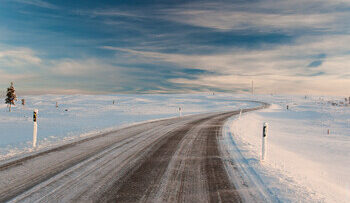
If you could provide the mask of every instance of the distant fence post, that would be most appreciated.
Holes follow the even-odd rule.
[[[33,113],[33,121],[34,125],[33,132],[33,148],[35,148],[37,144],[37,119],[38,109],[35,109]]]
[[[266,141],[267,143],[268,127],[268,123],[265,122],[263,125],[263,129],[262,144],[262,155],[261,159],[263,162],[266,158],[266,151],[267,145]]]

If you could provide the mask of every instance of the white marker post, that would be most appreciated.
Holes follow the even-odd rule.
[[[182,115],[182,110],[180,106],[179,108],[179,117],[183,116]]]
[[[242,109],[240,109],[239,118],[240,120],[242,113]]]
[[[33,121],[34,125],[33,132],[33,148],[36,148],[37,140],[37,119],[38,109],[35,109],[33,113]]]
[[[263,129],[262,144],[262,155],[261,159],[263,162],[266,158],[266,154],[267,142],[266,144],[267,140],[268,128],[268,123],[265,122],[263,125]]]

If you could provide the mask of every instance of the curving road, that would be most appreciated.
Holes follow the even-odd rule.
[[[237,183],[230,182],[222,160],[218,143],[218,138],[222,135],[221,131],[223,123],[230,117],[240,112],[238,111],[213,113],[161,120],[135,125],[115,131],[26,156],[18,159],[0,163],[0,202],[10,201],[17,202],[143,202],[242,202],[240,191],[236,189]],[[244,112],[264,108],[266,103],[260,107],[244,110]]]

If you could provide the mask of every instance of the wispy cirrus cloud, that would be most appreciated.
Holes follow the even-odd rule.
[[[243,11],[234,11],[234,12],[227,10],[220,11],[216,10],[189,10],[187,11],[170,10],[166,11],[173,14],[168,19],[178,22],[203,27],[205,27],[222,30],[237,30],[254,29],[263,31],[267,30],[269,31],[278,29],[282,29],[284,31],[288,31],[294,29],[302,29],[311,27],[315,29],[332,29],[332,23],[336,21],[336,16],[327,14],[283,14],[263,13],[259,13]]]
[[[0,70],[0,79],[1,83],[0,84],[3,85],[7,85],[10,83],[7,81],[14,81],[23,80],[27,79],[27,80],[35,77],[35,74],[24,74],[12,73],[8,73],[2,70]]]
[[[53,4],[43,0],[12,0],[15,2],[29,5],[43,8],[52,9],[58,9],[59,7]]]
[[[346,9],[342,10],[336,9],[341,6],[350,8],[349,1],[326,1],[322,0],[312,1],[279,1],[269,0],[267,1],[257,1],[249,2],[229,3],[224,1],[218,2],[210,2],[204,3],[200,2],[190,3],[188,5],[162,10],[164,17],[172,21],[191,25],[216,29],[224,31],[229,30],[254,30],[262,32],[281,31],[291,33],[302,29],[307,32],[322,31],[335,31],[342,28],[345,24],[345,19],[350,17],[349,13]]]
[[[4,66],[10,67],[17,66],[22,66],[30,64],[40,64],[42,60],[40,59],[32,49],[20,47],[19,48],[7,49],[0,49],[0,63]]]
[[[350,5],[349,1],[305,0],[286,1],[270,0],[242,1],[206,1],[156,2],[86,1],[84,6],[71,1],[17,0],[17,4],[10,4],[0,7],[0,17],[4,17],[4,21],[0,23],[0,30],[6,31],[0,42],[8,46],[0,50],[0,69],[9,79],[24,73],[33,73],[41,78],[32,83],[25,81],[28,86],[42,85],[56,90],[69,89],[96,92],[102,91],[119,92],[163,92],[224,91],[246,92],[249,88],[251,79],[255,81],[258,92],[299,93],[303,95],[308,88],[311,93],[344,94],[350,91],[347,80],[350,74],[348,68],[350,50],[346,42],[350,41],[350,26],[348,22],[350,15]]]
[[[343,42],[350,40],[349,36],[345,35],[341,36],[337,36],[319,37],[315,37],[311,40],[309,37],[301,38],[293,45],[280,45],[257,50],[237,49],[226,50],[228,52],[211,54],[181,54],[165,53],[150,51],[145,51],[140,48],[137,50],[106,46],[100,48],[120,52],[126,52],[132,55],[135,60],[144,63],[165,63],[169,68],[174,67],[197,68],[208,71],[209,74],[198,75],[195,79],[181,78],[169,78],[169,82],[189,87],[199,87],[217,89],[228,91],[232,88],[237,87],[241,87],[240,91],[244,91],[250,87],[250,81],[253,80],[259,85],[259,89],[265,93],[277,92],[281,93],[289,89],[295,93],[305,92],[309,87],[311,92],[331,91],[337,94],[348,91],[343,88],[338,89],[341,82],[338,80],[342,74],[348,72],[347,67],[349,63],[349,47]],[[315,66],[311,70],[310,65],[316,58],[321,58],[322,62]],[[317,89],[317,84],[325,83],[328,80],[332,87],[321,85]],[[345,84],[350,83],[345,80],[340,80]]]
[[[51,62],[51,70],[54,75],[68,76],[73,77],[81,77],[94,75],[99,74],[103,75],[104,74],[108,74],[108,71],[116,71],[116,67],[114,67],[100,60],[91,58],[80,60],[72,59],[66,58],[68,59],[64,59],[56,60]]]

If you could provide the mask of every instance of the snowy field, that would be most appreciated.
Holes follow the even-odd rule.
[[[344,99],[339,97],[318,97],[262,95],[198,94],[174,95],[78,95],[60,96],[56,95],[26,96],[26,104],[23,108],[19,101],[10,114],[5,104],[0,104],[0,160],[16,155],[32,151],[31,145],[33,125],[32,118],[32,112],[34,108],[39,108],[38,128],[39,148],[49,147],[56,144],[104,132],[143,121],[179,116],[179,107],[181,107],[183,115],[217,111],[222,111],[253,107],[258,105],[244,100],[255,100],[264,101],[273,105],[268,109],[244,114],[240,117],[234,117],[227,121],[224,130],[224,139],[219,143],[230,150],[231,155],[241,160],[241,166],[246,169],[251,182],[258,184],[265,193],[273,196],[272,200],[284,202],[350,202],[350,107],[343,104]],[[267,160],[260,162],[262,125],[264,121],[269,123],[268,146]],[[54,107],[57,101],[59,108]]]
[[[340,98],[281,96],[256,96],[261,100],[273,104],[269,109],[243,114],[241,118],[237,117],[233,118],[226,123],[226,135],[225,144],[230,143],[232,152],[236,146],[243,157],[242,162],[251,169],[251,174],[256,182],[261,180],[269,193],[277,196],[281,202],[350,202],[350,106],[343,106],[344,98]],[[264,122],[268,122],[269,126],[267,160],[260,163],[262,135],[262,126]],[[342,106],[337,106],[331,103],[338,103]],[[289,111],[285,108],[289,105]]]
[[[227,95],[214,95],[206,94],[184,95],[176,94],[178,95],[68,95],[70,96],[59,95],[25,96],[26,105],[22,106],[20,101],[18,101],[16,106],[12,108],[12,112],[8,112],[8,108],[4,103],[0,104],[0,160],[12,156],[31,151],[33,126],[32,117],[34,108],[39,109],[38,120],[38,140],[39,148],[49,147],[54,144],[60,143],[80,137],[84,137],[104,132],[128,125],[144,121],[179,116],[179,107],[182,107],[182,115],[187,115],[215,111],[223,111],[241,108],[256,106],[256,103],[233,101],[234,97]],[[56,102],[58,102],[58,107],[56,110]],[[22,99],[19,95],[19,100]],[[0,98],[2,102],[4,99]]]

